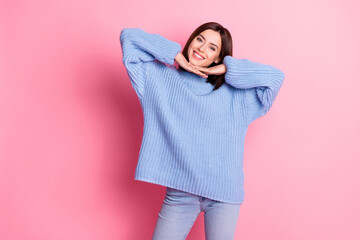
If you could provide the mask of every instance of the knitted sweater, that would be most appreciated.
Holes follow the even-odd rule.
[[[134,179],[173,188],[215,200],[233,204],[242,204],[244,200],[244,180],[243,165],[244,143],[245,137],[249,124],[269,111],[281,87],[284,77],[284,73],[272,66],[254,62],[246,59],[238,59],[228,55],[223,60],[227,70],[225,74],[225,82],[218,90],[213,90],[213,84],[207,83],[205,78],[190,72],[180,70],[173,66],[175,57],[182,49],[180,44],[169,40],[159,35],[146,32],[140,28],[126,28],[121,31],[120,40],[123,56],[123,63],[142,107],[144,122],[142,142]]]

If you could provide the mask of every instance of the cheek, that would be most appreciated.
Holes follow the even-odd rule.
[[[189,48],[192,48],[196,46],[196,41],[195,43],[194,41],[190,43]]]
[[[190,44],[188,48],[188,56],[190,53],[192,48],[193,49],[194,48],[194,44]]]
[[[209,58],[212,62],[215,61],[218,55],[214,53],[211,53],[207,56],[209,56]]]
[[[192,50],[191,51],[192,48],[191,44],[190,46],[189,44],[188,51],[188,56],[192,55],[191,54],[191,52]]]

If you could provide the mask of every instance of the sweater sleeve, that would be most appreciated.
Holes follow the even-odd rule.
[[[140,28],[124,28],[120,34],[120,40],[123,56],[123,63],[126,69],[132,85],[139,98],[142,99],[145,87],[145,73],[144,64],[158,60],[169,65],[173,65],[175,57],[181,50],[181,46],[179,43],[171,41],[158,34],[152,34],[145,31]]]
[[[247,123],[248,125],[256,119],[266,114],[270,109],[281,87],[285,75],[282,71],[270,65],[255,62],[245,59],[238,59],[228,55],[223,60],[227,70],[225,74],[225,82],[236,88],[245,90],[245,98],[247,110]]]

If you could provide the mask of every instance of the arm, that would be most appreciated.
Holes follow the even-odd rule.
[[[171,65],[174,63],[175,56],[181,51],[181,44],[171,41],[160,35],[148,33],[140,28],[125,28],[121,31],[120,38],[120,43],[122,48],[123,58],[123,62],[126,68],[133,87],[140,99],[142,98],[145,86],[145,79],[144,64],[158,60],[164,63]]]
[[[270,109],[281,87],[285,75],[282,71],[270,65],[263,64],[244,59],[237,59],[226,55],[223,61],[226,67],[225,82],[236,88],[245,89],[245,97],[248,117],[247,124],[249,124],[258,118],[266,114]]]

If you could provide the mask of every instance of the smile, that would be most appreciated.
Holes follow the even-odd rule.
[[[200,60],[206,59],[201,56],[202,55],[197,54],[194,50],[193,53],[193,55],[195,59]]]

